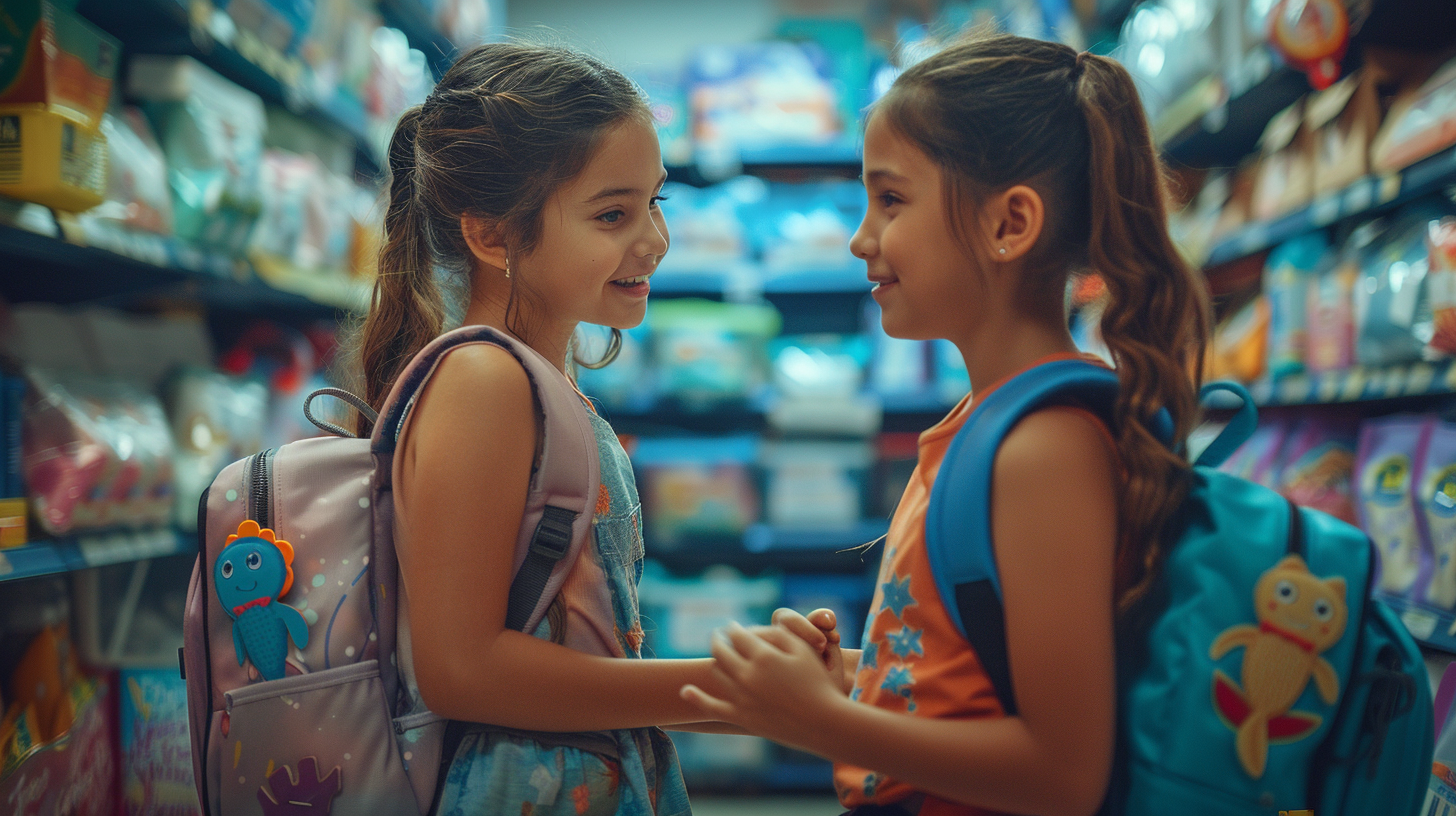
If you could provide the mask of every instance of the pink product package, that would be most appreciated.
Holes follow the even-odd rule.
[[[1357,521],[1353,480],[1357,438],[1354,422],[1312,418],[1300,422],[1289,434],[1282,453],[1278,485],[1280,492],[1296,504],[1316,509],[1353,524]]]
[[[1432,420],[1423,445],[1416,456],[1414,485],[1417,523],[1430,547],[1430,559],[1418,584],[1420,600],[1443,609],[1456,607],[1456,424]]]
[[[1278,456],[1288,432],[1288,423],[1276,420],[1260,423],[1254,433],[1218,468],[1223,471],[1268,487],[1275,487],[1278,477]]]
[[[1380,556],[1379,577],[1376,586],[1382,592],[1402,596],[1411,594],[1431,559],[1429,547],[1422,536],[1412,486],[1416,458],[1431,430],[1431,420],[1422,416],[1399,415],[1365,421],[1361,426],[1357,463],[1360,522],[1375,544]]]

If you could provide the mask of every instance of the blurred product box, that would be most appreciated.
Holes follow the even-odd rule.
[[[118,42],[79,18],[73,11],[43,0],[21,0],[5,3],[6,25],[0,27],[0,193],[66,211],[82,211],[102,202],[107,183],[107,147],[100,125],[110,97],[120,52]]]

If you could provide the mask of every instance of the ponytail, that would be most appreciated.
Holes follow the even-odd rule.
[[[418,199],[416,163],[416,142],[423,110],[417,106],[404,113],[390,142],[388,154],[390,172],[389,201],[384,220],[385,239],[379,253],[378,272],[373,290],[370,310],[362,330],[360,357],[364,379],[365,401],[379,411],[402,368],[421,349],[443,331],[444,305],[434,274],[424,213]],[[361,415],[358,422],[361,436],[370,430],[370,422]]]
[[[1162,408],[1172,416],[1175,440],[1185,440],[1198,416],[1198,393],[1209,321],[1205,289],[1178,252],[1167,231],[1162,169],[1133,81],[1123,66],[1108,58],[1085,54],[1077,56],[1074,72],[1077,99],[1086,120],[1088,143],[1089,214],[1088,263],[1105,280],[1111,299],[1101,319],[1101,336],[1113,356],[1120,382],[1114,425],[1126,478],[1120,497],[1120,539],[1117,554],[1117,610],[1124,613],[1148,593],[1164,554],[1164,528],[1187,491],[1188,463],[1148,432],[1150,419]]]

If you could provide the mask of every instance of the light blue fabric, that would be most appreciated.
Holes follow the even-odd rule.
[[[677,757],[669,737],[658,728],[613,731],[620,761],[577,748],[546,745],[522,735],[486,731],[465,734],[447,771],[436,812],[442,816],[517,816],[678,816],[691,813]],[[618,633],[641,632],[636,589],[644,567],[640,503],[630,462],[609,423],[589,411],[598,443],[601,477],[609,501],[594,521],[595,553],[609,582]],[[641,658],[640,639],[626,636],[622,644],[631,658]],[[552,636],[548,620],[533,634],[546,640]]]

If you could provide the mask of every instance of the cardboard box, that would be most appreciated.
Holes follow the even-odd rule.
[[[1327,89],[1311,96],[1307,105],[1305,125],[1311,131],[1314,148],[1313,190],[1316,196],[1337,191],[1370,172],[1369,152],[1371,143],[1380,124],[1379,106],[1373,84],[1359,72],[1344,79]]]
[[[1395,99],[1384,124],[1376,135],[1371,148],[1372,166],[1383,173],[1398,170],[1456,143],[1456,59],[1437,71],[1421,85],[1400,92]]]
[[[1308,203],[1313,196],[1314,146],[1311,132],[1305,123],[1305,100],[1301,99],[1271,119],[1261,139],[1262,157],[1254,193],[1251,216],[1256,220],[1271,220]]]

